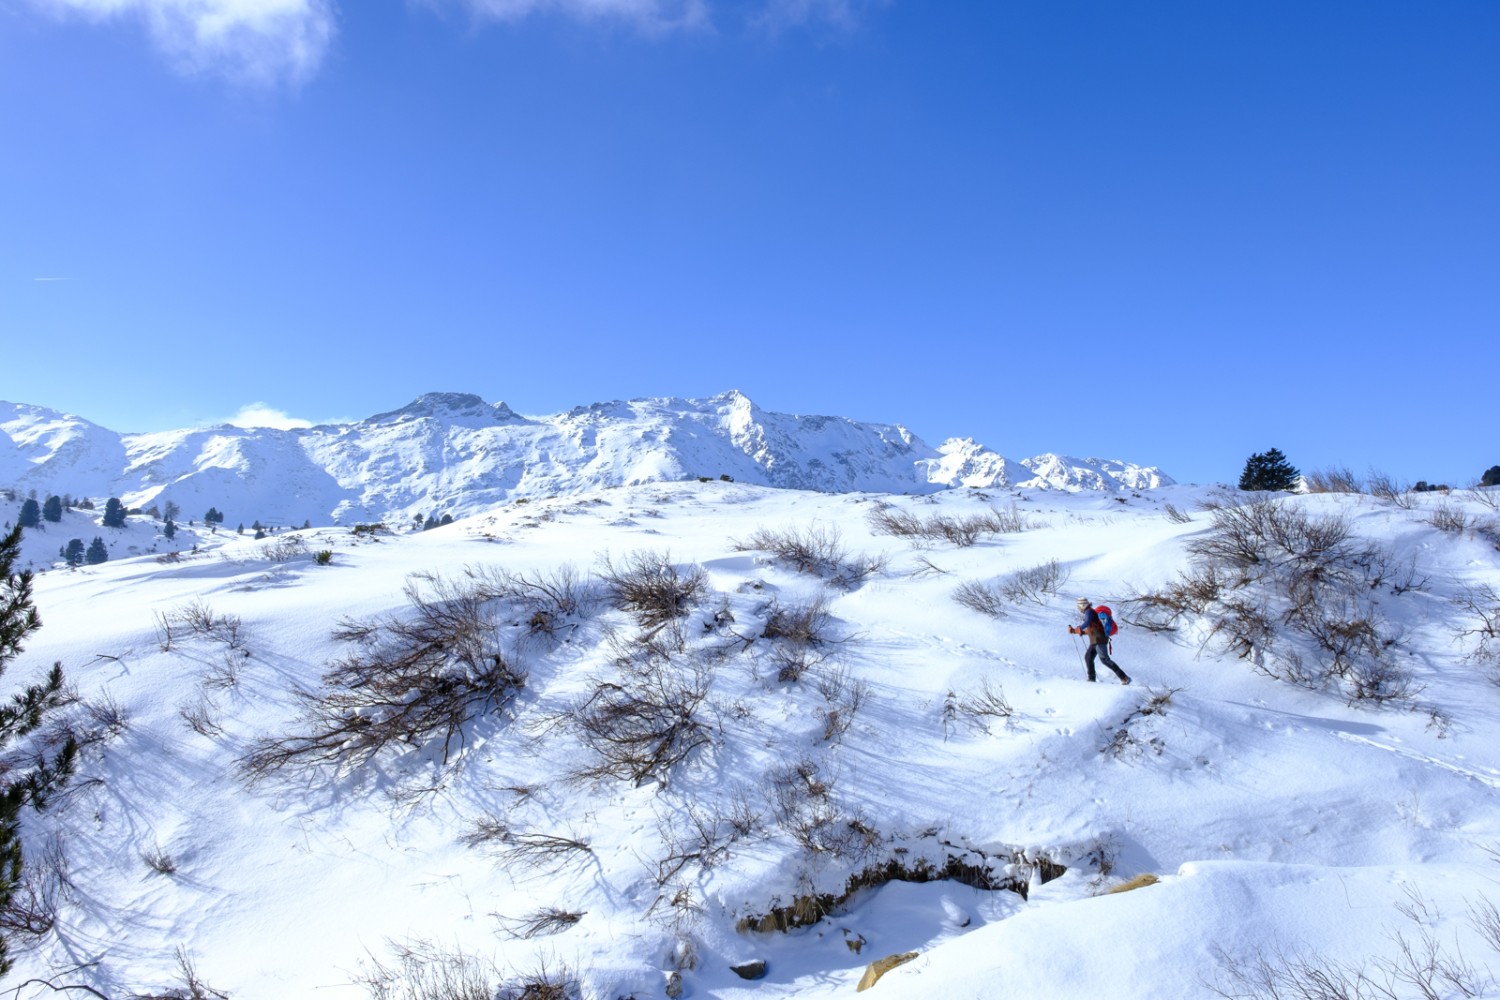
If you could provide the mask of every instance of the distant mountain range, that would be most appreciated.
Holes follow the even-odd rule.
[[[835,492],[929,493],[955,487],[1102,490],[1140,489],[1173,484],[1159,469],[1117,461],[1046,454],[1016,462],[969,439],[951,439],[934,449],[900,425],[867,423],[831,416],[804,416],[764,411],[737,390],[704,399],[655,398],[597,403],[545,417],[527,417],[471,394],[429,393],[398,409],[355,422],[289,430],[220,426],[148,433],[120,433],[42,406],[0,402],[0,486],[45,494],[120,498],[132,508],[175,501],[191,519],[213,506],[227,513],[229,519],[293,525],[410,519],[418,515],[466,516],[516,498],[575,493],[610,486],[722,476],[765,486]]]

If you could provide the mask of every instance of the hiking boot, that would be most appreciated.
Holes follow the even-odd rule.
[[[1121,682],[1122,686],[1127,686],[1132,683],[1132,679],[1127,676],[1121,678]]]

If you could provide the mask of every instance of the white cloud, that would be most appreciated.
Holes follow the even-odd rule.
[[[244,428],[255,428],[259,427],[285,430],[312,427],[312,422],[291,416],[262,402],[254,402],[244,406],[233,416],[221,422]]]
[[[504,21],[515,21],[537,14],[554,14],[586,22],[614,21],[627,23],[644,30],[655,32],[708,26],[710,19],[707,0],[449,0],[462,3],[478,17]]]
[[[333,0],[32,0],[36,5],[54,12],[82,15],[92,20],[138,18],[145,26],[154,44],[184,72],[218,74],[239,82],[257,85],[300,84],[318,69],[334,32]]]

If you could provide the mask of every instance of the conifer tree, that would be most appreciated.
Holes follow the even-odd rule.
[[[70,566],[78,566],[83,564],[85,555],[85,546],[81,539],[74,538],[69,540],[63,551],[63,558]]]
[[[49,794],[72,774],[78,746],[70,735],[49,761],[44,754],[31,753],[20,756],[0,779],[0,913],[6,912],[24,875],[20,820],[22,807],[45,808]],[[22,532],[18,525],[0,543],[0,671],[22,651],[24,639],[42,625],[31,598],[31,573],[12,573]],[[36,730],[65,698],[61,664],[55,664],[43,682],[26,687],[0,706],[0,751]],[[7,941],[0,936],[0,976],[10,969]],[[8,928],[8,923],[0,919],[0,935]]]
[[[54,523],[59,523],[62,517],[63,503],[59,496],[52,495],[47,497],[42,508],[42,516],[44,520]]]
[[[107,500],[101,524],[105,527],[112,528],[125,527],[126,517],[125,509],[118,498],[112,497]]]
[[[1238,485],[1239,490],[1254,491],[1288,491],[1296,489],[1301,474],[1279,449],[1271,448],[1267,452],[1254,454],[1247,460]]]
[[[96,565],[108,561],[109,555],[102,537],[96,536],[88,547],[85,556],[85,562],[90,565]]]
[[[41,524],[41,517],[40,508],[35,498],[27,498],[22,505],[18,516],[17,525],[22,528],[39,528]]]
[[[166,539],[170,540],[174,538],[177,530],[175,523],[170,517],[164,522],[163,529],[163,534]]]
[[[1480,482],[1480,486],[1495,486],[1500,485],[1500,465],[1496,465],[1491,467],[1483,473]]]

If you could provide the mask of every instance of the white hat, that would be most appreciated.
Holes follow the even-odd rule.
[[[1089,607],[1091,603],[1088,598],[1082,597],[1077,599],[1077,605],[1080,609]]]

